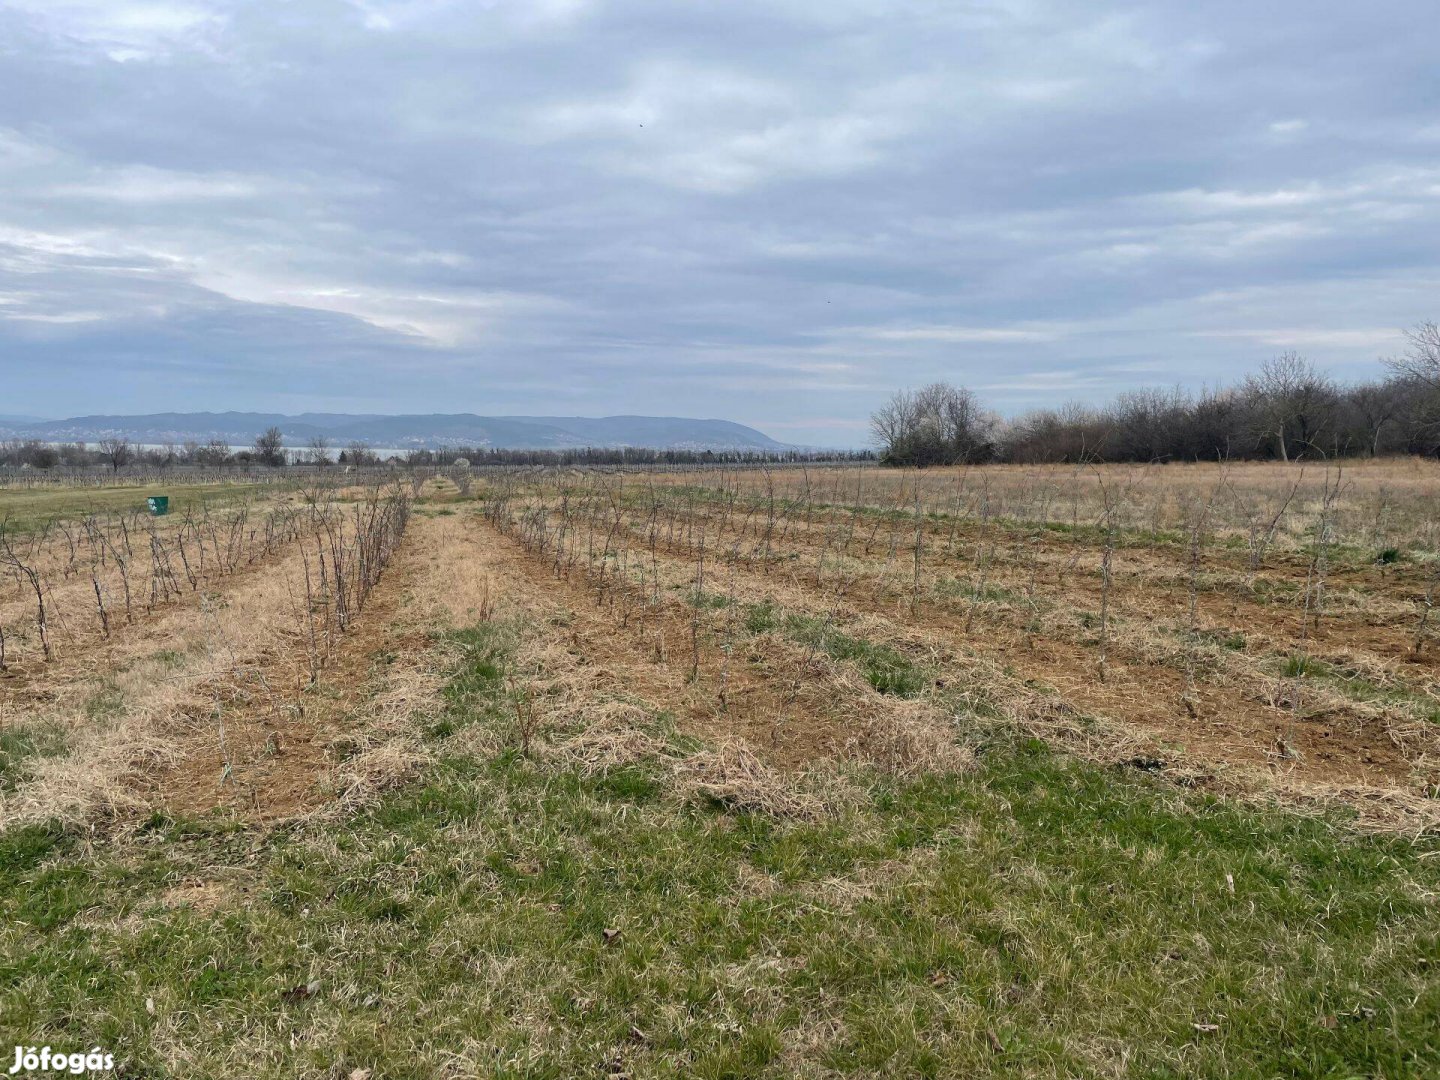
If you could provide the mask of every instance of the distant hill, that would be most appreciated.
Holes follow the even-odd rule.
[[[778,451],[789,447],[750,427],[724,420],[646,416],[578,417],[491,417],[465,414],[367,415],[312,413],[295,415],[243,412],[84,416],[52,421],[0,420],[0,437],[34,439],[50,442],[96,441],[112,436],[148,444],[219,439],[231,445],[246,445],[269,426],[279,427],[289,447],[301,447],[321,434],[337,447],[356,440],[374,447],[404,449],[465,447],[519,449],[551,449],[640,447],[661,449]]]

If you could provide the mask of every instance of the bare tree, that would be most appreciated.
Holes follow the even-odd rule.
[[[285,463],[282,433],[278,427],[272,426],[256,437],[254,444],[254,454],[257,461],[268,466],[279,466]]]
[[[1431,321],[1421,323],[1406,333],[1409,345],[1405,356],[1386,361],[1411,399],[1406,404],[1406,418],[1412,449],[1428,453],[1440,452],[1440,444],[1436,444],[1435,433],[1440,430],[1440,324]]]
[[[913,391],[898,391],[871,415],[870,426],[873,442],[885,452],[902,444],[914,428],[916,408]]]
[[[120,468],[129,463],[133,456],[132,447],[128,439],[119,437],[110,437],[100,440],[98,446],[102,458],[111,465],[113,471],[117,473]]]
[[[1409,344],[1405,357],[1387,360],[1386,364],[1400,377],[1413,379],[1424,384],[1440,393],[1440,324],[1428,320],[1405,332]]]
[[[379,457],[365,442],[357,440],[349,443],[345,451],[345,456],[347,464],[358,467],[363,466],[372,466],[379,463]]]
[[[1295,352],[1288,352],[1266,362],[1259,373],[1246,381],[1246,388],[1255,403],[1260,421],[1260,435],[1274,437],[1281,460],[1289,462],[1289,446],[1294,445],[1300,447],[1315,446],[1333,412],[1335,393],[1330,381],[1315,370],[1309,362]]]
[[[871,416],[871,433],[887,460],[891,464],[925,466],[983,460],[992,455],[997,422],[993,415],[985,411],[971,390],[942,383],[933,383],[917,391],[899,391]]]
[[[322,434],[317,434],[309,440],[307,452],[308,460],[310,464],[323,467],[333,464],[329,451],[331,443],[328,437]]]
[[[1353,415],[1353,425],[1361,430],[1366,440],[1366,449],[1372,457],[1379,455],[1381,439],[1385,426],[1394,420],[1400,412],[1404,404],[1400,385],[1393,381],[1366,383],[1351,387],[1345,395],[1345,401]]]

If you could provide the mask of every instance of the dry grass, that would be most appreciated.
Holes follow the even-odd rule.
[[[727,742],[711,750],[689,755],[677,762],[674,769],[674,784],[683,797],[711,800],[731,810],[805,819],[821,817],[827,811],[824,802],[804,789],[791,778],[783,777],[766,765],[745,745]]]
[[[1101,567],[1105,533],[993,521],[1037,509],[1059,472],[992,473],[989,517],[949,472],[921,478],[935,520],[885,508],[914,478],[858,474],[865,509],[843,501],[858,475],[837,470],[804,489],[800,473],[776,473],[791,504],[771,520],[760,474],[597,480],[587,473],[469,501],[439,478],[362,615],[336,641],[314,686],[295,605],[299,553],[216,584],[206,605],[175,603],[110,641],[72,641],[53,663],[4,689],[0,750],[46,731],[0,787],[0,952],[13,957],[0,1008],[28,1041],[104,1040],[130,1073],[192,1075],[1025,1076],[1428,1075],[1440,1067],[1433,1035],[1437,801],[1422,789],[1438,761],[1424,706],[1436,683],[1427,664],[1393,650],[1427,565],[1418,547],[1382,569],[1335,552],[1330,606],[1301,642],[1295,586],[1311,569],[1291,532],[1252,574],[1245,547],[1209,547],[1196,627],[1188,622],[1186,545],[1136,534]],[[1388,484],[1396,510],[1378,527],[1348,512],[1338,526],[1354,537],[1426,535],[1402,472],[1376,469],[1366,499]],[[1215,477],[1200,469],[1124,510],[1147,530],[1184,517],[1187,499]],[[1285,478],[1258,471],[1234,478],[1243,491],[1272,494]],[[1097,506],[1098,482],[1075,488],[1081,515]]]
[[[589,600],[621,631],[652,642],[663,667],[688,667],[695,695],[716,694],[722,707],[690,725],[696,732],[745,738],[765,757],[792,765],[865,747],[857,732],[893,726],[894,691],[995,714],[1040,717],[1049,736],[1097,756],[1156,759],[1183,784],[1213,776],[1220,789],[1290,794],[1301,804],[1339,793],[1396,791],[1394,801],[1361,796],[1352,803],[1372,824],[1422,828],[1429,821],[1440,743],[1433,661],[1413,648],[1419,617],[1415,600],[1433,576],[1433,536],[1422,493],[1440,493],[1440,473],[1427,462],[1368,464],[1342,483],[1307,469],[978,470],[907,474],[844,470],[672,474],[635,478],[576,478],[569,487],[492,494],[492,519],[537,556],[529,571]],[[781,623],[806,625],[799,651],[781,634],[736,633],[736,611],[778,610]],[[1346,681],[1286,675],[1296,655],[1348,657]],[[1263,504],[1275,527],[1256,549],[1248,524]],[[1199,533],[1166,530],[1192,519],[1203,491],[1206,520]],[[854,664],[883,694],[855,692]],[[1380,806],[1404,806],[1419,816],[1398,820]],[[920,484],[921,517],[910,499]]]

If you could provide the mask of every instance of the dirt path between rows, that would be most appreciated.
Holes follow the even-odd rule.
[[[432,555],[436,526],[432,520],[416,516],[361,612],[337,642],[315,684],[309,686],[309,659],[298,633],[290,642],[275,642],[251,662],[241,666],[217,688],[220,726],[213,716],[195,717],[194,733],[174,762],[147,779],[147,799],[170,812],[190,813],[225,807],[253,821],[286,818],[314,808],[333,796],[331,744],[347,729],[356,709],[408,666],[419,663],[428,641],[428,629],[404,613],[411,594],[424,575],[436,571]]]
[[[1325,700],[1326,708],[1294,710],[1277,680],[1188,681],[1183,671],[1172,664],[1134,659],[1117,643],[1102,680],[1095,646],[1031,632],[991,613],[971,627],[967,613],[927,603],[911,614],[905,598],[869,575],[821,586],[807,564],[783,561],[766,571],[711,548],[710,588],[749,603],[772,599],[782,606],[811,614],[834,614],[856,634],[902,647],[922,663],[936,667],[952,687],[979,678],[978,690],[987,695],[1004,688],[999,672],[1012,670],[1019,681],[1047,685],[1060,693],[1056,705],[1061,715],[1090,717],[1149,739],[1154,750],[1145,760],[1183,761],[1192,775],[1196,767],[1234,771],[1260,779],[1262,784],[1301,795],[1338,795],[1362,806],[1387,798],[1422,800],[1425,787],[1440,780],[1440,729],[1355,711],[1343,701]],[[665,582],[691,582],[696,568],[681,538],[655,546]],[[631,533],[636,560],[649,565],[651,550]],[[797,549],[793,541],[774,545],[781,551]],[[808,739],[820,750],[825,738]],[[1009,688],[1023,698],[1024,688]]]
[[[1417,653],[1415,646],[1420,614],[1433,571],[1415,565],[1329,570],[1326,581],[1327,604],[1321,617],[1305,618],[1299,598],[1311,567],[1292,554],[1272,552],[1253,574],[1230,553],[1213,545],[1201,550],[1197,599],[1202,625],[1242,629],[1280,650],[1297,647],[1302,631],[1310,647],[1372,652],[1426,679],[1440,674],[1440,643]],[[1096,612],[1101,604],[1101,547],[1092,540],[1063,539],[1045,530],[994,526],[988,534],[982,525],[966,522],[952,533],[924,522],[920,561],[922,585],[951,577],[968,594],[983,560],[985,585],[1019,595],[1033,588],[1048,601]],[[914,528],[907,522],[896,523],[896,547],[892,559],[888,531],[876,536],[846,519],[817,512],[817,520],[788,519],[766,538],[763,521],[732,521],[730,532],[710,539],[723,549],[739,540],[744,552],[800,553],[813,559],[821,552],[847,572],[900,584],[913,565]],[[1121,546],[1114,551],[1109,605],[1114,613],[1179,622],[1187,618],[1189,602],[1189,551],[1168,546],[1144,547]],[[1256,590],[1292,590],[1297,598],[1292,604],[1257,598]],[[686,525],[704,523],[703,516],[682,510],[679,520]],[[633,534],[645,524],[633,513],[626,523]],[[687,537],[670,538],[670,549],[678,553]]]
[[[644,699],[650,709],[670,713],[680,730],[713,745],[739,741],[770,765],[797,771],[827,759],[861,760],[895,772],[924,767],[928,756],[939,766],[958,757],[939,746],[954,741],[953,728],[932,704],[880,694],[847,665],[834,662],[820,652],[781,639],[747,643],[742,627],[704,617],[699,623],[700,647],[696,653],[694,611],[683,593],[666,591],[659,604],[631,604],[627,619],[624,600],[616,590],[599,591],[582,572],[556,574],[551,560],[530,551],[517,539],[473,518],[476,545],[502,593],[533,619],[588,673],[586,694],[591,701],[610,696]],[[910,761],[898,760],[896,755],[914,751],[922,756]]]

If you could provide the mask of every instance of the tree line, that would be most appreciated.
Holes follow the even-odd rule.
[[[792,449],[769,451],[735,449],[727,450],[662,449],[638,447],[582,448],[550,450],[533,450],[490,448],[452,448],[441,450],[417,450],[407,453],[403,459],[406,465],[448,467],[460,458],[475,466],[548,466],[747,465],[769,465],[874,460],[876,455],[871,450],[820,450]]]
[[[106,466],[117,472],[127,466],[284,466],[289,465],[370,467],[382,464],[381,456],[367,444],[356,441],[337,446],[324,436],[314,437],[299,448],[286,447],[282,432],[273,426],[257,436],[251,447],[236,449],[218,438],[203,444],[194,440],[141,447],[120,436],[106,438],[93,445],[82,442],[55,444],[31,439],[0,442],[0,466],[35,468]],[[633,447],[532,450],[474,447],[454,447],[439,450],[414,449],[386,460],[398,466],[421,468],[448,468],[456,465],[493,466],[754,465],[875,459],[870,450],[840,451],[789,449],[775,451],[667,449]]]
[[[1140,389],[1123,393],[1106,405],[1072,403],[1005,419],[986,408],[972,390],[943,383],[897,393],[871,416],[871,433],[882,462],[900,467],[999,461],[1022,463],[1075,463],[1091,461],[1289,460],[1403,454],[1440,456],[1440,325],[1428,321],[1408,331],[1405,355],[1383,361],[1383,373],[1376,379],[1350,384],[1336,382],[1296,352],[1281,354],[1236,385],[1192,393],[1182,389]]]
[[[251,447],[236,449],[222,440],[167,442],[152,446],[141,446],[124,437],[114,436],[102,438],[92,445],[83,441],[51,443],[35,439],[15,439],[0,443],[0,466],[36,468],[106,466],[117,472],[128,465],[159,467],[178,465],[200,466],[250,465],[282,466],[301,457],[286,450],[282,433],[272,426],[256,437]],[[335,461],[324,444],[320,449],[326,465]],[[362,445],[356,452],[370,453]]]

